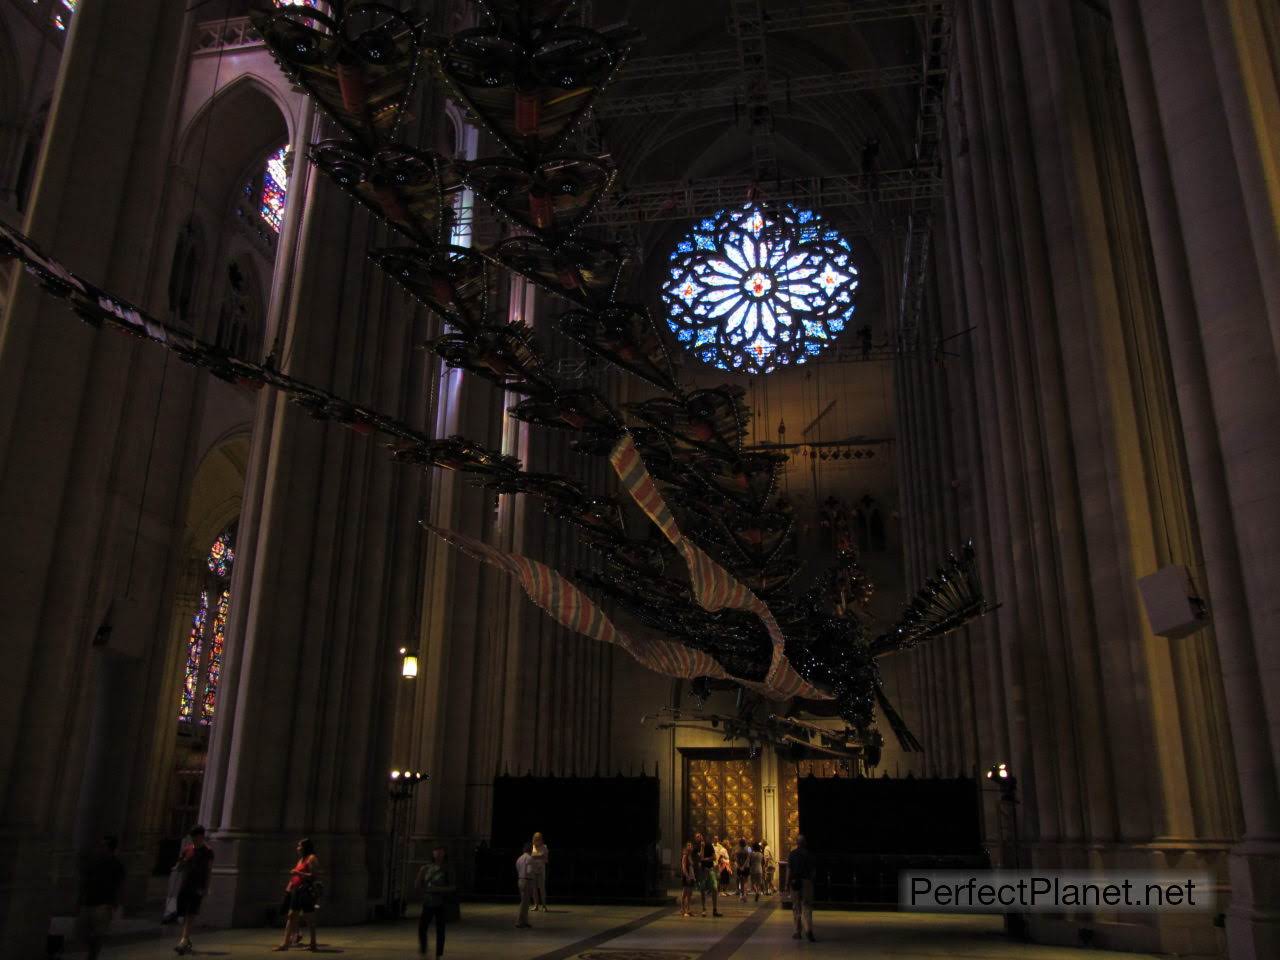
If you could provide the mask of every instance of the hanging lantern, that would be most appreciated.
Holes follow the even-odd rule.
[[[402,667],[401,671],[402,677],[409,679],[417,678],[418,672],[418,659],[416,655],[408,652],[407,649],[402,647],[399,652],[402,656]]]

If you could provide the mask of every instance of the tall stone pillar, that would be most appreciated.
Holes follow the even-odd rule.
[[[278,394],[263,394],[241,521],[256,531],[236,567],[233,591],[240,608],[228,646],[219,719],[214,728],[202,807],[217,858],[207,917],[215,923],[258,924],[278,902],[298,838],[313,838],[327,877],[327,913],[334,922],[361,922],[379,896],[389,770],[400,676],[398,655],[415,617],[423,537],[416,523],[428,473],[392,464],[377,440],[305,416]],[[367,249],[395,242],[337,189],[315,177],[307,186],[296,277],[289,299],[281,366],[294,375],[423,427],[426,404],[419,341],[430,335],[423,315],[367,258]]]
[[[141,597],[140,632],[151,637],[164,609],[169,545],[181,521],[182,465],[188,454],[188,402],[195,377],[149,345],[85,326],[16,270],[0,335],[0,590],[7,619],[1,647],[6,665],[0,684],[0,942],[13,956],[42,956],[50,911],[67,903],[55,901],[56,850],[68,851],[74,839],[93,698],[90,644],[115,596]],[[135,0],[85,0],[73,20],[25,228],[40,247],[103,286],[146,306],[156,262],[157,186],[164,183],[185,17],[183,7]],[[132,725],[118,760],[121,780],[148,766],[145,740]]]
[[[1134,124],[1134,137],[1165,315],[1210,592],[1214,636],[1221,665],[1244,820],[1244,838],[1232,848],[1228,944],[1232,958],[1267,958],[1280,952],[1280,797],[1277,784],[1278,684],[1275,671],[1277,624],[1275,530],[1280,528],[1280,498],[1271,479],[1280,467],[1280,447],[1274,427],[1280,408],[1280,382],[1273,334],[1275,315],[1265,296],[1266,244],[1259,246],[1254,205],[1261,201],[1248,177],[1238,178],[1234,171],[1253,162],[1237,155],[1235,145],[1254,136],[1266,138],[1264,115],[1240,116],[1226,108],[1244,95],[1239,88],[1221,86],[1209,25],[1223,12],[1188,4],[1169,5],[1127,0],[1114,5],[1116,35]],[[1251,122],[1262,125],[1250,135],[1240,127]]]

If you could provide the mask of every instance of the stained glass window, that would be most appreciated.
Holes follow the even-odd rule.
[[[705,363],[730,371],[767,373],[780,366],[805,363],[831,345],[853,318],[858,277],[850,242],[814,212],[789,205],[769,205],[753,202],[725,209],[695,223],[670,255],[667,278],[661,290],[669,325],[679,341]]]
[[[288,191],[288,171],[287,164],[289,145],[286,144],[268,157],[263,175],[261,196],[259,213],[264,222],[277,234],[281,230]]]
[[[79,0],[58,0],[50,19],[53,26],[60,31],[65,31],[78,6]]]
[[[204,651],[204,639],[208,617],[208,591],[202,591],[198,608],[193,620],[187,641],[188,651],[178,720],[190,722],[196,714],[196,703],[201,694],[202,680],[202,659]]]
[[[224,534],[214,541],[207,559],[207,565],[210,572],[223,579],[229,577],[231,565],[234,561],[235,555],[228,536]]]
[[[211,723],[214,717],[217,692],[223,658],[226,622],[230,603],[230,590],[223,590],[219,597],[207,637],[209,648],[207,661],[206,680],[200,718],[201,723],[207,725]]]
[[[205,561],[209,576],[205,587],[202,591],[187,639],[187,654],[178,720],[187,723],[197,722],[206,727],[213,721],[224,653],[226,624],[231,600],[229,585],[235,554],[230,533],[226,532],[216,538],[211,546]]]

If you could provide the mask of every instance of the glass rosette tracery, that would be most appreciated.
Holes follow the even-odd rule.
[[[849,241],[812,210],[754,202],[726,209],[695,223],[670,255],[667,278],[661,290],[669,325],[677,339],[705,363],[730,371],[765,373],[784,365],[801,363],[822,353],[848,325],[854,314],[858,275]]]

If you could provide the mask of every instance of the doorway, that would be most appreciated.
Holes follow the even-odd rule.
[[[762,836],[760,760],[744,749],[686,748],[681,750],[684,761],[684,842],[700,831],[708,839],[714,836],[734,840],[743,837],[754,841]]]

